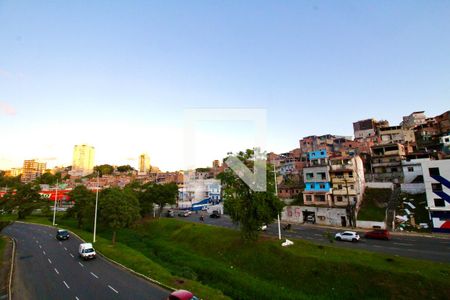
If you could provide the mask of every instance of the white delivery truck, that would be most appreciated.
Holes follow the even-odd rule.
[[[96,253],[91,243],[81,243],[79,247],[79,256],[85,260],[92,259],[96,257]]]

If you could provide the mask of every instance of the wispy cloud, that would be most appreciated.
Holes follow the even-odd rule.
[[[5,102],[0,101],[0,111],[5,114],[8,115],[12,116],[16,115],[16,111],[12,106]]]
[[[43,161],[53,161],[57,160],[57,157],[41,157],[39,158],[38,159],[38,160]]]
[[[13,76],[14,75],[10,72],[6,70],[0,68],[0,77],[7,78],[7,79],[11,79]]]

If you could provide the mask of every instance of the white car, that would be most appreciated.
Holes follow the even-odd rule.
[[[96,257],[96,253],[94,247],[93,249],[92,243],[81,243],[79,247],[79,256],[85,260],[92,259]]]
[[[336,240],[341,241],[346,241],[355,242],[359,241],[360,237],[357,232],[349,231],[343,231],[345,232],[337,233],[336,232],[335,238]]]

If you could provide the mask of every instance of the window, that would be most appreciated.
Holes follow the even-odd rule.
[[[396,168],[391,168],[391,172],[396,172],[399,170]]]
[[[338,188],[339,190],[342,189],[342,185],[340,184],[338,184]]]
[[[438,183],[432,183],[432,190],[435,191],[442,191],[442,184]]]
[[[316,201],[321,202],[325,202],[325,195],[316,195],[315,198]]]
[[[319,184],[319,188],[321,189],[325,189],[325,184]]]
[[[439,168],[429,168],[429,172],[430,176],[440,176]]]
[[[353,172],[349,172],[351,173],[348,173],[348,177],[351,178],[353,178],[354,174],[353,176]]]
[[[314,174],[312,173],[306,173],[306,179],[309,180],[314,178]]]
[[[435,207],[445,207],[445,202],[444,200],[439,198],[435,198],[434,201]]]
[[[337,202],[342,202],[343,200],[342,196],[337,196],[336,199]]]
[[[305,201],[310,202],[312,201],[312,196],[310,195],[306,195],[305,197]]]
[[[414,167],[408,167],[408,172],[414,172]]]
[[[354,189],[354,185],[350,185],[350,189],[354,190],[352,189]]]
[[[326,179],[326,173],[322,172],[318,173],[317,174],[319,178],[319,179],[323,180]]]

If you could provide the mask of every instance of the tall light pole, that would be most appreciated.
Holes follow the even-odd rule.
[[[55,224],[56,216],[56,211],[58,196],[58,180],[57,178],[56,185],[56,190],[54,204],[53,222],[53,226],[57,225]]]
[[[275,191],[275,196],[278,197],[277,186],[277,181],[275,165],[274,163],[274,175]],[[278,237],[280,241],[281,239],[281,230],[280,219],[280,215],[279,212],[277,216],[278,222]]]
[[[96,241],[96,234],[97,216],[98,201],[99,187],[99,173],[97,170],[97,182],[96,197],[95,208],[94,225],[93,239],[93,243],[97,242]]]

